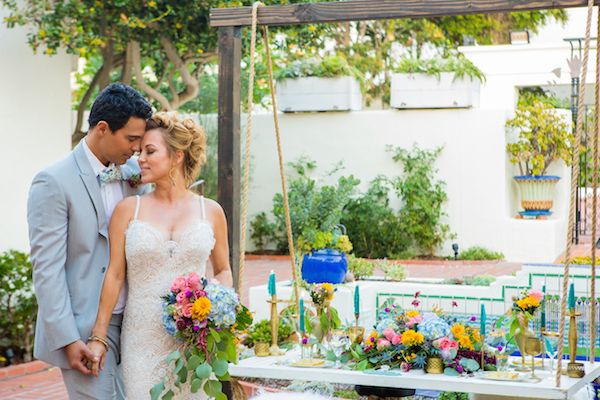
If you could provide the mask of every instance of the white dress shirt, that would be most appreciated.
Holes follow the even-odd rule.
[[[120,181],[114,181],[112,182],[101,185],[100,190],[106,217],[107,223],[109,223],[115,206],[124,198]],[[102,164],[89,148],[85,138],[83,141],[83,147],[94,172],[97,177],[107,167]],[[127,282],[125,282],[119,294],[118,300],[113,311],[113,314],[122,314],[124,310],[126,300],[127,288]]]

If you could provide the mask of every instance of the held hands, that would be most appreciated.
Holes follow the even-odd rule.
[[[93,356],[89,360],[91,372],[94,376],[98,377],[100,372],[104,367],[106,357],[105,356],[108,351],[108,344],[105,338],[97,337],[97,336],[93,336],[88,339],[87,347]]]
[[[90,363],[99,362],[99,357],[94,354],[80,339],[70,344],[65,347],[66,356],[70,367],[77,370],[83,374],[88,375],[93,374]]]

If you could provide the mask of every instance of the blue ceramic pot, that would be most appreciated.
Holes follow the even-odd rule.
[[[334,284],[343,283],[348,269],[347,258],[345,254],[337,250],[329,249],[324,249],[315,251],[310,254],[304,255],[302,266],[302,278],[309,283],[330,283]]]

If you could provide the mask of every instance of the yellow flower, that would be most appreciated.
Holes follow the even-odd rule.
[[[211,304],[210,300],[206,297],[199,297],[194,303],[192,307],[192,318],[201,321],[205,320],[210,312],[211,308]]]
[[[473,330],[472,335],[473,339],[475,342],[479,342],[481,340],[480,333],[478,330]]]
[[[314,25],[310,25],[308,28],[309,33],[310,32],[312,32],[316,31],[316,27]]]
[[[40,38],[42,39],[45,38],[46,34],[46,31],[42,29],[38,32]]]
[[[156,7],[157,4],[156,1],[149,1],[148,4],[148,6],[152,7]]]
[[[460,347],[470,349],[468,350],[473,350],[474,348],[473,344],[468,336],[460,336],[458,340],[459,342]]]
[[[411,310],[405,313],[408,318],[413,318],[419,316],[419,312],[415,310]]]
[[[402,333],[402,337],[401,341],[403,345],[407,346],[411,346],[418,345],[424,343],[424,337],[422,334],[411,329],[406,331]]]
[[[457,338],[465,334],[465,328],[463,325],[456,323],[451,329],[451,331],[455,338]]]
[[[183,25],[181,23],[177,22],[175,25],[177,29],[179,29],[183,28]]]
[[[539,307],[540,305],[538,299],[532,296],[528,296],[522,299],[521,299],[516,302],[518,307],[524,310],[527,310],[528,308],[535,307]]]
[[[331,300],[333,299],[334,289],[333,285],[330,283],[324,283],[323,285],[322,283],[322,288],[326,290],[327,294],[325,296],[327,300]]]

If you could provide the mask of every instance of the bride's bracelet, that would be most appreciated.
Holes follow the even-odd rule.
[[[107,353],[109,351],[109,347],[107,339],[101,337],[96,335],[93,335],[88,338],[88,341],[96,341],[102,343],[106,349]]]

